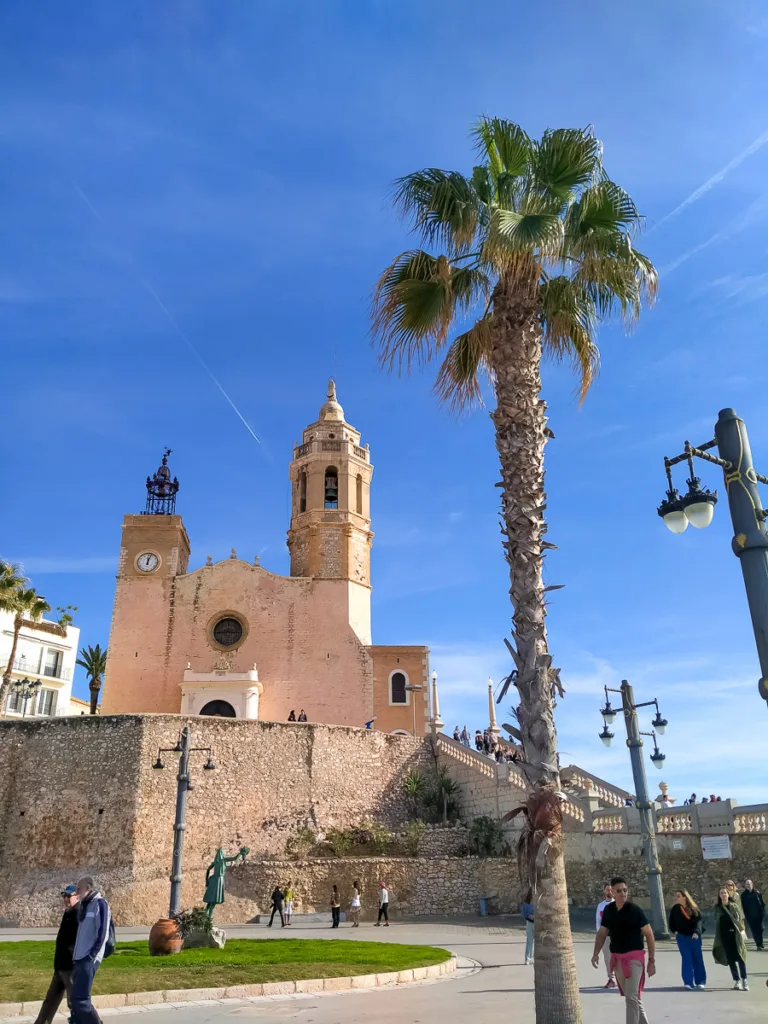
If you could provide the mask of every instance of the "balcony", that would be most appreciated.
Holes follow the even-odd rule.
[[[33,668],[29,662],[23,658],[18,658],[14,660],[12,670],[30,677],[34,677],[42,679],[49,678],[59,679],[65,681],[71,680],[72,672],[71,668],[64,668],[60,662],[58,666],[45,665],[40,669]]]
[[[366,462],[370,461],[370,453],[368,449],[360,447],[349,440],[339,440],[320,439],[294,447],[294,459],[302,458],[314,452],[331,452],[346,453]]]

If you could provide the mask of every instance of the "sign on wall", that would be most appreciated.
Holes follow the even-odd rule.
[[[729,835],[721,836],[702,836],[701,841],[703,857],[704,860],[726,859],[731,859],[732,855]]]
[[[672,845],[674,850],[682,850],[684,845],[682,840],[678,839],[674,839]]]

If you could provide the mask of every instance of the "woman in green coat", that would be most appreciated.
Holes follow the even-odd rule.
[[[730,968],[734,982],[733,989],[748,991],[746,964],[746,937],[744,916],[740,904],[730,897],[728,889],[724,886],[719,889],[718,899],[715,909],[716,929],[713,947],[713,956],[716,962]]]

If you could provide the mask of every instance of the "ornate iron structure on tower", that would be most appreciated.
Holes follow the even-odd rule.
[[[146,483],[147,495],[147,501],[144,515],[175,515],[176,496],[180,484],[175,476],[172,480],[167,463],[168,457],[172,451],[169,447],[164,452],[161,464],[153,477],[147,477]]]

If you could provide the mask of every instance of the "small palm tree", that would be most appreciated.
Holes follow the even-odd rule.
[[[414,767],[408,770],[405,774],[402,781],[402,788],[407,800],[411,814],[414,818],[418,816],[419,803],[425,793],[426,785],[426,781],[424,777],[418,769]]]
[[[479,400],[483,373],[489,380],[496,399],[492,418],[501,470],[500,494],[504,554],[510,568],[513,642],[507,644],[513,661],[509,679],[517,687],[519,720],[526,763],[522,765],[532,790],[526,805],[533,838],[529,881],[537,892],[535,981],[537,1021],[576,1024],[581,1018],[566,895],[554,706],[563,691],[548,650],[543,560],[546,549],[544,450],[548,435],[546,404],[540,397],[542,356],[573,363],[582,400],[596,375],[599,355],[595,337],[599,324],[617,312],[628,324],[637,319],[644,301],[653,301],[658,279],[650,260],[635,249],[633,239],[643,222],[631,197],[608,177],[602,165],[602,145],[591,130],[548,129],[539,141],[531,139],[516,123],[484,116],[472,131],[480,161],[470,174],[427,168],[397,180],[394,201],[426,246],[401,253],[382,274],[373,296],[372,331],[384,365],[401,369],[438,357],[441,361],[435,388],[440,398],[459,410]]]
[[[84,668],[89,679],[90,703],[90,715],[96,715],[99,696],[107,661],[107,649],[102,650],[98,644],[94,647],[89,646],[81,648],[76,664]]]
[[[50,611],[50,605],[32,588],[26,585],[30,582],[23,575],[18,566],[0,561],[0,610],[13,614],[13,636],[11,648],[0,686],[0,714],[3,713],[8,689],[10,684],[18,643],[19,636],[24,620],[38,621],[46,611]]]

